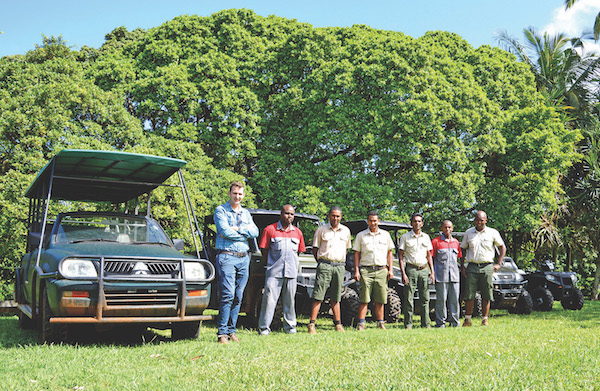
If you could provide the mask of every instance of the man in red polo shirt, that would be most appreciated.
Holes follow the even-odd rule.
[[[292,225],[295,215],[295,209],[290,205],[285,205],[281,211],[279,222],[267,226],[264,230],[259,245],[263,257],[267,265],[264,291],[258,325],[260,335],[268,335],[278,299],[282,295],[284,326],[284,331],[289,334],[296,333],[295,297],[297,284],[297,278],[299,263],[298,254],[305,251],[305,244],[301,230]]]
[[[445,327],[445,323],[448,321],[453,328],[459,326],[459,311],[460,275],[458,263],[458,259],[462,257],[460,242],[456,239],[452,237],[453,225],[451,221],[445,220],[442,224],[441,228],[442,234],[432,240],[432,253],[435,275],[436,299],[435,311],[436,317],[436,327]]]

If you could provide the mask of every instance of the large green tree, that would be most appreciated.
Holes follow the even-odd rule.
[[[112,31],[87,70],[103,90],[120,93],[129,112],[138,118],[147,132],[164,138],[198,144],[217,166],[247,176],[261,206],[276,208],[293,199],[313,210],[332,203],[344,205],[346,217],[363,217],[370,208],[386,210],[392,218],[422,209],[433,226],[444,217],[453,217],[464,228],[474,209],[487,209],[498,229],[527,231],[536,226],[542,211],[554,208],[559,174],[571,164],[578,132],[565,129],[555,111],[546,104],[526,66],[503,51],[484,46],[476,50],[455,34],[429,33],[417,40],[399,33],[358,26],[347,28],[320,28],[277,17],[263,18],[248,10],[226,10],[208,17],[182,16],[145,32],[128,32],[122,28]]]

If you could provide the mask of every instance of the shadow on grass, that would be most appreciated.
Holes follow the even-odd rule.
[[[102,345],[135,346],[146,344],[158,344],[166,341],[170,341],[171,339],[158,330],[128,325],[129,326],[116,326],[102,330],[93,326],[85,325],[78,325],[76,326],[69,326],[68,340],[64,343],[74,345]],[[9,317],[0,317],[0,347],[7,348],[29,345],[36,345],[40,344],[39,333],[35,330],[25,330],[18,327],[18,320],[16,316]]]

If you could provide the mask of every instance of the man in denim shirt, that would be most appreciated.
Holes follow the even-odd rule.
[[[249,275],[249,250],[248,239],[257,237],[259,232],[258,228],[254,223],[249,212],[240,205],[244,195],[244,185],[237,181],[231,183],[229,193],[230,201],[217,207],[215,211],[214,218],[217,232],[216,245],[217,252],[216,265],[219,281],[220,294],[218,324],[218,342],[224,344],[231,340],[235,342],[240,342],[235,333],[238,315],[240,310],[242,297]]]

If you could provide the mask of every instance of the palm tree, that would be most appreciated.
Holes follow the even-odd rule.
[[[594,96],[593,81],[597,80],[600,68],[600,57],[594,53],[585,53],[584,44],[580,38],[570,38],[563,34],[550,35],[546,32],[540,34],[534,27],[529,27],[523,30],[526,41],[524,46],[516,39],[504,32],[498,33],[498,41],[505,46],[506,50],[516,55],[519,60],[529,65],[535,76],[538,90],[546,96],[550,104],[563,110],[578,120],[587,119]]]
[[[571,190],[571,196],[574,205],[573,208],[576,212],[580,224],[588,233],[587,235],[596,253],[596,269],[594,281],[592,288],[592,299],[598,299],[598,289],[600,282],[600,121],[596,119],[583,131],[584,139],[581,148],[583,159],[578,165],[577,179],[575,184]]]
[[[593,34],[596,41],[600,38],[600,13],[598,13],[595,18],[593,29]],[[568,9],[572,7],[577,1],[578,0],[565,0],[565,9]]]

